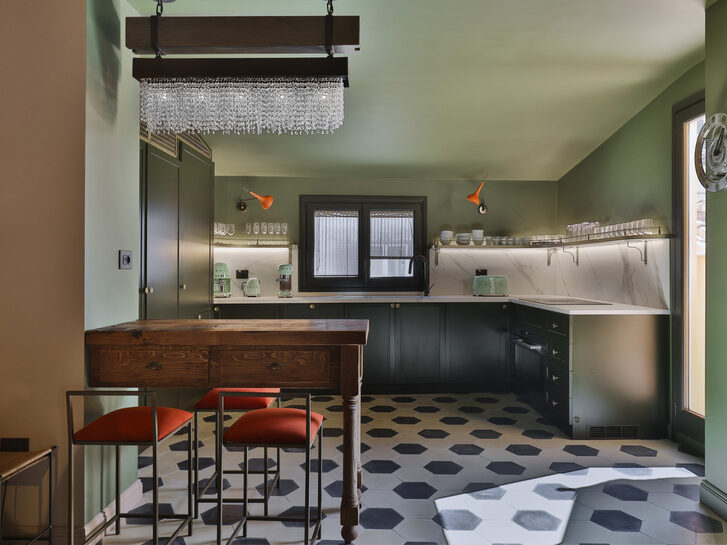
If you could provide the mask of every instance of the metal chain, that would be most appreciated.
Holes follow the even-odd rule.
[[[327,0],[327,14],[329,15],[333,15],[334,8],[333,5],[333,0]]]
[[[163,12],[163,0],[157,0],[156,11],[156,15],[157,17],[161,17]]]

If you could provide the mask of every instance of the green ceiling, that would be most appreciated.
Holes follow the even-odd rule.
[[[345,91],[345,124],[333,135],[311,136],[208,136],[219,175],[305,177],[470,179],[486,174],[494,180],[552,180],[560,178],[682,73],[704,58],[704,0],[335,0],[336,13],[361,15],[361,51],[350,56],[351,87]],[[179,0],[166,6],[164,15],[282,15],[325,14],[325,2],[318,0]],[[155,5],[152,0],[129,0],[142,14],[152,14]]]

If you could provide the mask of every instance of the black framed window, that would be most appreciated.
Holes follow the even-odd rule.
[[[426,197],[346,196],[300,195],[300,270],[299,285],[301,291],[423,291],[423,270],[420,263],[409,274],[408,267],[410,258],[425,251]]]

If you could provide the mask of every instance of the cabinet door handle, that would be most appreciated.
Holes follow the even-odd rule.
[[[315,304],[310,304],[309,307],[310,310],[314,310],[315,308]]]
[[[272,362],[266,367],[269,369],[273,371],[281,370],[282,366],[280,363],[276,362]]]
[[[551,403],[553,407],[555,407],[559,405],[559,403],[555,400],[554,399]]]
[[[559,353],[557,349],[553,348],[551,351],[551,353],[553,356],[557,356]]]
[[[220,311],[220,307],[219,306],[215,306],[214,308],[213,306],[213,310],[214,312],[218,312]]]
[[[183,290],[187,290],[187,285],[185,284],[181,284],[180,287]]]
[[[556,329],[558,328],[558,324],[556,322],[552,322],[552,329]]]
[[[400,303],[396,303],[396,308],[399,309],[400,307]]]
[[[391,303],[390,306],[391,310],[392,309],[396,308],[394,303]]]
[[[149,362],[146,366],[147,369],[157,371],[162,369],[162,367],[158,362],[152,361],[153,362]]]
[[[153,294],[154,290],[153,287],[145,287],[144,289],[144,293],[147,294]]]
[[[559,376],[555,374],[552,375],[552,380],[553,382],[557,382],[559,380]]]

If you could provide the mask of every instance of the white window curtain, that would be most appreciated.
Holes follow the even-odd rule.
[[[414,255],[414,212],[410,210],[372,210],[370,214],[370,277],[410,277],[408,266],[409,259]]]
[[[358,277],[358,248],[359,214],[357,210],[344,211],[315,211],[314,216],[315,249],[314,276],[319,277]]]

